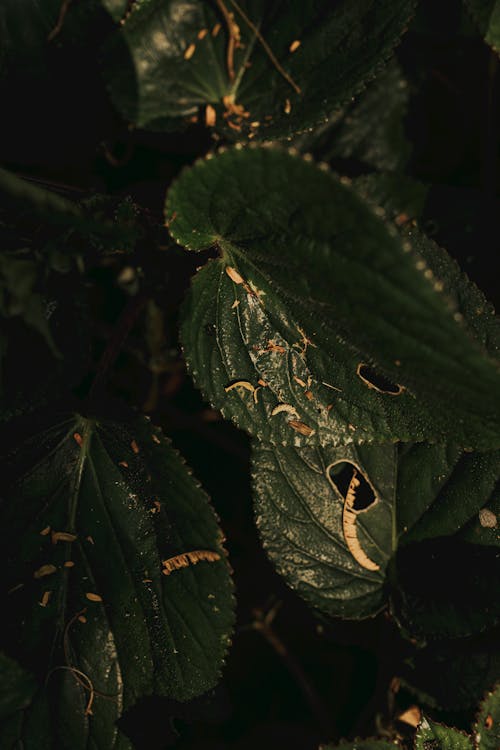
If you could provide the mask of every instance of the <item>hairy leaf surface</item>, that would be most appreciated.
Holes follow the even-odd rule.
[[[10,604],[7,621],[10,648],[20,651],[35,672],[57,682],[59,689],[58,714],[52,718],[64,747],[86,748],[91,741],[96,747],[125,748],[114,721],[141,697],[152,693],[185,701],[215,685],[228,644],[233,620],[231,583],[218,525],[204,494],[159,430],[140,419],[124,422],[70,415],[52,420],[19,444],[9,432],[13,449],[8,458],[9,489],[0,510],[2,544],[7,560],[1,574]]]
[[[347,102],[384,63],[405,29],[415,6],[414,0],[402,0],[373,3],[366,0],[309,0],[298,3],[284,3],[279,0],[228,0],[212,3],[200,0],[138,0],[109,52],[108,80],[115,103],[125,116],[140,127],[159,130],[175,127],[180,118],[190,121],[199,117],[231,139],[285,137],[306,129],[328,118],[336,107]],[[233,14],[233,32],[231,41],[228,34],[229,14]]]
[[[497,361],[484,348],[498,324],[484,298],[444,253],[420,235],[401,238],[349,185],[311,163],[277,149],[230,149],[185,171],[168,193],[166,213],[172,235],[179,243],[194,251],[217,247],[219,255],[197,274],[183,311],[182,338],[193,377],[213,405],[257,438],[283,444],[341,444],[391,440],[421,440],[448,436],[465,446],[491,448],[500,443],[500,378]]]

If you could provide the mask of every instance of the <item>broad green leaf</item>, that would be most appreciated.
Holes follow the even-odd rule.
[[[487,694],[481,704],[473,730],[473,736],[476,750],[497,750],[500,745],[500,684],[497,684],[495,688]]]
[[[293,144],[302,151],[312,151],[316,158],[329,162],[334,158],[352,159],[379,170],[398,170],[404,167],[409,158],[411,147],[405,135],[404,124],[409,95],[407,82],[398,63],[394,59],[364,91],[359,94],[353,102],[312,133],[307,133],[294,139]]]
[[[376,205],[383,208],[388,218],[392,219],[399,227],[407,222],[421,217],[423,212],[430,188],[429,185],[400,174],[383,172],[363,175],[354,179],[353,184],[363,198],[367,199]]]
[[[212,687],[218,678],[233,624],[231,581],[216,519],[202,491],[160,431],[138,417],[126,422],[72,415],[27,424],[31,434],[21,441],[14,425],[8,426],[11,449],[2,476],[8,479],[8,490],[0,512],[1,544],[7,559],[1,573],[10,605],[5,619],[10,649],[19,650],[41,677],[49,676],[49,689],[57,691],[57,714],[51,717],[63,748],[129,747],[115,726],[116,719],[142,696],[154,694],[185,701]],[[92,696],[91,719],[87,710]]]
[[[178,126],[180,120],[189,121],[200,117],[231,139],[287,137],[325,121],[337,106],[345,104],[383,65],[405,29],[415,6],[414,0],[385,0],[375,3],[364,0],[351,0],[332,3],[327,0],[313,0],[284,4],[276,0],[228,0],[218,3],[196,0],[138,0],[109,51],[107,77],[115,104],[124,116],[142,128],[161,130]],[[226,14],[232,14],[240,37],[232,54]]]
[[[470,737],[464,733],[456,729],[445,726],[424,717],[417,730],[414,743],[414,750],[448,750],[473,750],[472,742]]]
[[[395,467],[393,446],[350,446],[342,448],[315,448],[269,447],[255,442],[254,447],[253,474],[256,519],[264,547],[278,571],[295,590],[314,607],[327,614],[355,619],[373,615],[385,605],[384,588],[387,564],[395,548]],[[348,462],[358,467],[371,484],[376,498],[371,506],[357,514],[354,525],[350,524],[347,533],[354,535],[347,539],[344,515],[345,498],[333,481],[332,471],[339,462]]]
[[[486,41],[496,52],[500,54],[500,2],[497,0],[465,0],[465,3]]]
[[[477,520],[482,508],[494,502],[495,488],[500,479],[500,452],[478,453],[462,452],[452,445],[420,443],[400,446],[398,464],[398,530],[401,542],[406,543],[442,536],[451,535],[463,529],[469,522]],[[482,543],[493,544],[492,535],[487,535]],[[480,538],[469,535],[468,539],[480,544]]]
[[[405,446],[380,445],[304,448],[280,447],[255,442],[254,447],[253,482],[257,523],[267,552],[278,571],[303,598],[326,614],[351,618],[363,617],[375,613],[390,601],[392,612],[399,624],[408,634],[419,638],[469,635],[496,623],[500,615],[500,555],[497,547],[467,544],[455,536],[474,517],[494,490],[500,468],[498,454],[465,454],[450,446],[420,444]],[[365,509],[358,507],[353,524],[349,524],[346,478],[339,486],[330,467],[340,463],[345,462],[357,468],[374,490],[371,496],[354,487]],[[407,544],[412,539],[420,540],[419,544]]]
[[[32,675],[27,672],[16,662],[5,654],[0,653],[0,720],[3,720],[11,714],[24,708],[29,704],[37,688],[36,683]]]
[[[182,337],[189,367],[208,400],[226,416],[261,440],[294,445],[399,440],[409,441],[449,437],[467,447],[495,448],[500,442],[500,396],[498,364],[483,348],[499,325],[481,294],[443,253],[415,231],[402,238],[345,182],[307,161],[275,148],[232,149],[187,169],[169,191],[165,210],[173,237],[190,250],[217,249],[219,256],[197,274],[182,313]]]

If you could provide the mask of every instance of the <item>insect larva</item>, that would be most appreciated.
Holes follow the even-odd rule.
[[[57,567],[51,564],[43,565],[34,572],[34,578],[37,579],[50,575],[51,575],[57,571]]]
[[[251,392],[252,394],[256,390],[254,386],[248,381],[243,380],[239,380],[225,387],[225,392],[229,392],[236,388],[241,387]]]
[[[296,410],[292,405],[288,404],[278,404],[271,412],[271,416],[274,416],[280,413],[288,413],[292,415],[297,417],[299,416]]]
[[[88,600],[94,602],[101,602],[103,601],[101,596],[97,594],[91,592],[87,592],[85,595]]]
[[[369,558],[363,550],[357,537],[356,519],[358,514],[353,508],[357,489],[361,483],[357,476],[357,471],[354,470],[347,492],[343,508],[342,522],[343,532],[346,544],[350,552],[356,561],[364,568],[371,571],[379,570],[380,566]]]
[[[77,535],[72,533],[63,531],[57,532],[52,531],[51,538],[53,545],[60,541],[67,542],[73,542],[77,539]]]
[[[197,564],[199,561],[204,560],[210,562],[216,561],[221,559],[220,554],[210,550],[196,550],[189,552],[180,554],[163,561],[162,560],[163,569],[162,571],[164,575],[170,575],[175,570],[182,568],[187,567],[191,564]]]
[[[50,597],[51,597],[52,591],[44,591],[41,601],[39,603],[40,606],[45,607],[48,605]]]
[[[239,285],[244,283],[244,281],[243,277],[239,274],[237,270],[230,266],[226,266],[225,271],[226,273],[229,277],[234,283]]]
[[[197,46],[193,43],[186,48],[186,49],[184,53],[184,58],[185,60],[189,60],[193,55]]]

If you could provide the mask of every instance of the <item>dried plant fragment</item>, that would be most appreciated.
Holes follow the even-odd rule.
[[[187,567],[191,564],[194,565],[203,560],[205,561],[212,562],[220,560],[221,558],[219,554],[210,550],[196,550],[172,557],[162,562],[163,568],[162,573],[165,575],[170,575],[175,570]]]

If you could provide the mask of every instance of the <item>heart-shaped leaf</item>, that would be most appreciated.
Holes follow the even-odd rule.
[[[64,748],[124,747],[114,721],[140,697],[153,693],[185,702],[216,684],[228,643],[233,621],[231,581],[216,519],[203,493],[159,430],[138,418],[125,422],[71,415],[29,424],[30,435],[21,440],[14,426],[9,425],[9,443],[13,446],[2,475],[8,478],[8,490],[0,510],[1,543],[7,560],[1,571],[9,607],[4,622],[9,650],[22,654],[25,662],[58,692],[57,715],[53,715],[53,728]]]
[[[291,586],[313,606],[330,615],[357,618],[374,614],[390,601],[395,620],[412,636],[425,637],[464,636],[496,623],[500,615],[498,588],[500,557],[497,547],[468,544],[455,535],[492,496],[500,471],[499,454],[462,454],[458,449],[439,445],[394,446],[389,445],[301,448],[271,446],[254,443],[253,481],[257,524],[270,559]],[[421,543],[407,544],[410,539],[418,539]]]
[[[142,128],[161,130],[178,126],[179,120],[196,121],[199,117],[231,139],[252,138],[281,138],[302,131],[328,118],[336,107],[349,101],[382,66],[405,29],[414,9],[414,0],[385,0],[375,3],[364,0],[339,1],[315,0],[284,4],[278,0],[188,0],[137,0],[109,52],[107,73],[112,97],[123,115]]]
[[[239,426],[259,438],[280,444],[341,444],[391,440],[419,440],[451,437],[464,446],[490,448],[500,445],[500,378],[497,361],[484,348],[499,325],[479,291],[462,275],[454,262],[416,231],[403,238],[344,182],[309,162],[278,149],[231,149],[184,172],[168,193],[166,211],[173,237],[194,252],[215,247],[220,255],[197,274],[182,313],[182,337],[190,370],[209,401]]]

